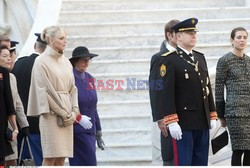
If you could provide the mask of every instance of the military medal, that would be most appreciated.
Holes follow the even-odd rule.
[[[166,65],[162,64],[160,68],[160,73],[161,77],[164,77],[166,73]]]
[[[197,63],[193,66],[195,67],[195,71],[198,72],[199,68],[198,70],[198,60]]]
[[[178,55],[189,64],[193,66],[196,72],[200,71],[199,70],[198,65],[198,61],[195,63],[190,62],[190,61],[185,59],[183,56],[184,55]]]
[[[208,96],[210,92],[208,87],[206,85],[206,92],[207,96]]]

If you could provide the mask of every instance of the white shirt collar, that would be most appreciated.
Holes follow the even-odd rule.
[[[33,53],[36,54],[40,55],[40,53],[34,51]]]
[[[181,49],[188,55],[191,53],[192,55],[192,51],[190,52],[183,48],[179,46],[177,46]]]
[[[168,45],[167,41],[165,41],[166,47],[169,51],[173,51],[177,49],[175,48],[169,44]]]

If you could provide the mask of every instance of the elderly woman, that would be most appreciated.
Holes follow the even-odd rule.
[[[12,141],[16,140],[17,134],[18,134],[18,130],[16,122],[15,110],[14,109],[13,100],[11,94],[10,81],[9,77],[9,73],[7,69],[0,66],[0,166],[4,166],[4,161],[6,156],[13,154],[13,149],[12,151],[11,144],[7,141],[6,137],[7,138],[5,133],[8,125],[8,119],[13,129],[12,136]],[[8,48],[5,46],[0,45],[0,62],[3,63],[5,59],[7,59],[10,66],[10,54]]]
[[[84,120],[81,120],[78,124],[74,126],[74,157],[68,160],[71,166],[93,166],[97,165],[96,156],[96,139],[97,141],[98,147],[104,150],[103,146],[104,144],[101,138],[102,134],[101,130],[101,126],[96,106],[97,106],[97,96],[96,91],[94,85],[93,78],[90,74],[86,72],[86,70],[89,64],[89,60],[99,55],[89,53],[89,50],[85,47],[81,46],[74,49],[72,56],[70,60],[74,68],[73,69],[75,80],[76,86],[78,89],[78,97],[80,112]]]
[[[23,106],[20,98],[18,93],[16,80],[15,76],[11,73],[10,74],[10,82],[12,95],[14,107],[16,111],[16,118],[19,125],[23,132],[23,130],[26,130],[27,132],[29,125],[26,116],[25,117]],[[9,70],[11,71],[14,65],[16,57],[16,52],[15,45],[19,42],[11,41],[10,55],[0,55],[0,66],[4,67]],[[15,166],[17,165],[16,161],[18,157],[17,146],[17,142],[16,140],[11,142],[11,145],[14,152],[15,153],[5,158],[6,162],[6,166]],[[9,128],[11,128],[10,122],[9,124]]]
[[[32,71],[32,74],[27,113],[28,116],[40,116],[39,124],[44,161],[43,159],[43,166],[63,166],[66,157],[73,157],[73,122],[81,120],[77,116],[79,113],[77,95],[77,89],[75,85],[74,77],[72,71],[72,66],[67,58],[64,56],[63,51],[66,45],[66,34],[64,30],[57,26],[52,26],[45,28],[41,34],[41,39],[48,44],[45,51],[40,56],[36,58]]]
[[[237,27],[231,31],[231,37],[232,51],[226,54],[218,60],[216,72],[215,94],[216,98],[216,104],[218,115],[220,119],[222,126],[227,126],[229,130],[233,154],[232,155],[231,166],[242,166],[242,156],[244,153],[243,166],[250,166],[250,103],[250,87],[249,83],[250,79],[250,57],[244,53],[247,43],[248,34],[245,28],[241,27]],[[226,94],[226,100],[223,98]]]

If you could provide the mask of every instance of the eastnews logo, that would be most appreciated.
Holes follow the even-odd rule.
[[[163,86],[163,81],[161,80],[153,80],[149,82],[148,80],[138,80],[135,78],[126,78],[126,80],[115,80],[111,79],[105,80],[98,80],[95,78],[88,78],[87,81],[87,90],[150,90],[148,89],[155,90],[162,90]]]

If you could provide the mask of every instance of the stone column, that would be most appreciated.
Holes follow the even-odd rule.
[[[152,125],[152,152],[152,165],[158,166],[162,165],[161,149],[160,136],[160,131],[158,127],[158,124],[155,122],[153,122]]]
[[[0,0],[0,34],[8,34],[10,29],[10,26],[6,25],[6,21],[5,23],[6,17],[6,13],[5,15],[6,9],[6,5],[4,0]]]
[[[246,0],[246,7],[250,7],[250,0]]]

